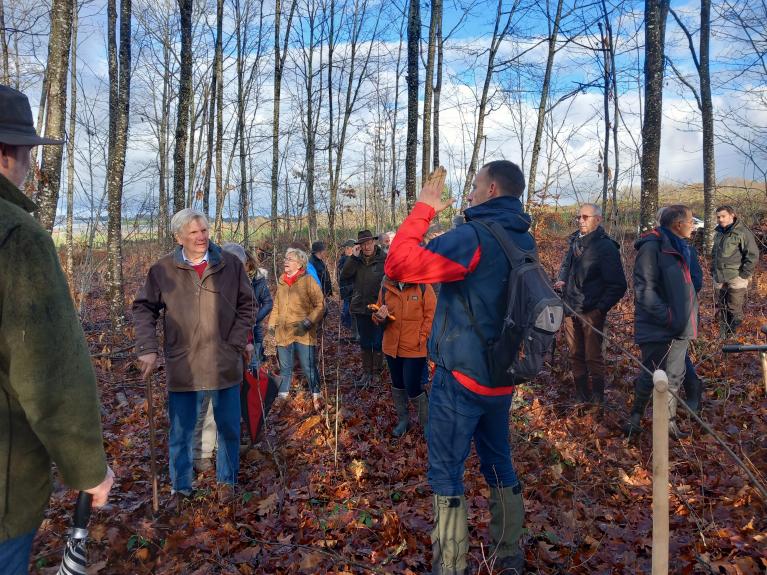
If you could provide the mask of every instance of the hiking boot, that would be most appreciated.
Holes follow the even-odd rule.
[[[400,389],[392,387],[392,396],[398,419],[398,421],[394,428],[392,433],[394,437],[399,437],[405,434],[409,427],[409,419],[408,400],[407,393],[404,389]]]
[[[574,378],[575,387],[576,393],[576,401],[579,403],[586,403],[590,402],[591,398],[591,394],[588,385],[588,375],[580,376]]]
[[[373,351],[370,349],[361,349],[362,373],[358,380],[355,383],[355,387],[365,388],[371,383],[373,360]]]
[[[669,400],[669,425],[668,429],[670,438],[677,440],[683,439],[689,437],[689,433],[683,432],[678,426],[676,421],[677,399],[672,395]]]
[[[685,402],[690,409],[697,414],[699,414],[701,410],[701,404],[703,389],[703,382],[697,376],[689,377],[686,376],[684,380],[685,398]]]
[[[469,545],[468,522],[465,496],[457,496],[453,497],[434,495],[433,500],[435,519],[435,526],[431,533],[432,549],[432,575],[468,575],[467,556]]]
[[[382,351],[372,351],[372,365],[371,369],[372,375],[372,381],[380,385],[383,381],[384,359],[384,355]]]
[[[641,419],[646,408],[650,400],[650,396],[639,395],[636,393],[629,420],[623,428],[625,435],[630,438],[633,435],[638,435],[642,432]]]
[[[425,437],[428,437],[428,427],[429,405],[428,395],[424,392],[423,392],[413,400],[416,404],[419,424],[423,427]]]
[[[226,483],[219,483],[217,486],[217,496],[219,504],[228,504],[236,499],[236,486],[232,484]]]
[[[493,568],[503,570],[503,573],[516,574],[522,574],[525,563],[524,554],[520,548],[519,541],[522,534],[524,519],[524,507],[521,492],[521,484],[511,487],[492,487],[490,491],[489,507],[491,515],[489,527],[491,541],[494,546],[492,551],[497,557]]]

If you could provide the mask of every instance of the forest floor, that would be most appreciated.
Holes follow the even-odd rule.
[[[265,437],[241,462],[239,497],[226,507],[216,502],[214,474],[197,477],[198,495],[189,509],[179,515],[166,510],[171,495],[167,470],[167,419],[162,368],[154,377],[154,401],[158,434],[160,513],[152,514],[149,437],[145,388],[129,350],[131,330],[118,340],[109,335],[104,287],[96,284],[88,295],[85,328],[94,357],[102,395],[104,432],[109,459],[117,477],[110,506],[93,514],[90,524],[90,574],[426,573],[430,565],[431,493],[426,480],[427,452],[421,429],[417,425],[399,440],[391,437],[395,417],[387,385],[360,390],[353,387],[361,366],[355,346],[339,342],[337,303],[331,310],[325,325],[320,366],[326,407],[315,414],[303,380],[296,376],[290,402],[268,415]],[[649,573],[651,553],[652,454],[649,411],[643,422],[648,431],[628,442],[619,430],[629,410],[637,367],[621,351],[639,352],[633,344],[633,308],[630,292],[609,315],[608,385],[606,410],[573,406],[572,382],[561,336],[545,373],[532,384],[519,387],[514,399],[510,430],[515,466],[524,486],[527,531],[524,542],[530,572],[545,574],[600,574]],[[670,444],[671,573],[713,573],[751,575],[767,573],[767,503],[710,434],[682,414],[681,427],[692,432],[691,437]],[[767,482],[767,399],[756,354],[722,355],[713,314],[713,295],[709,277],[702,293],[702,333],[691,353],[706,384],[703,417],[763,482]],[[469,507],[471,572],[491,574],[493,559],[488,550],[488,492],[473,451],[466,464],[465,485]],[[63,549],[74,500],[73,492],[57,487],[33,550],[32,573],[55,574]],[[767,322],[767,262],[762,258],[762,271],[750,293],[742,340],[755,343],[760,324]],[[136,249],[125,257],[126,294],[129,304],[156,254]],[[565,240],[540,241],[542,263],[553,273],[565,248]]]

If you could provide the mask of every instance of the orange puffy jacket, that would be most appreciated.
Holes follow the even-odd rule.
[[[417,284],[400,284],[385,278],[380,289],[377,302],[379,306],[386,304],[390,315],[396,318],[385,322],[382,349],[385,354],[392,357],[427,357],[427,341],[430,334],[436,306],[436,295],[431,285]]]

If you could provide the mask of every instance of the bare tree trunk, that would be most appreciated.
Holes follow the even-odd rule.
[[[550,86],[551,77],[556,49],[556,45],[563,3],[563,0],[558,0],[557,5],[557,9],[552,28],[549,35],[548,52],[546,67],[538,110],[538,117],[531,156],[530,168],[527,189],[527,194],[526,211],[530,211],[532,207],[535,194],[535,185],[538,160],[540,152],[543,129]]]
[[[65,270],[70,288],[70,292],[74,293],[74,262],[73,213],[75,164],[74,155],[74,148],[77,113],[77,43],[78,21],[78,1],[74,0],[72,15],[72,31],[70,65],[70,98],[69,125],[67,145],[67,179],[66,248]]]
[[[334,179],[333,158],[333,136],[334,132],[333,127],[334,110],[333,75],[333,61],[335,45],[335,17],[336,11],[335,0],[330,0],[329,5],[329,14],[327,17],[329,28],[327,43],[328,44],[327,71],[328,111],[328,116],[330,120],[328,132],[328,171],[330,187],[328,214],[329,232],[332,244],[335,244],[336,237],[335,232],[335,214],[336,216],[338,190],[333,184]]]
[[[607,215],[607,208],[608,192],[610,176],[609,161],[610,139],[611,122],[610,121],[610,108],[609,104],[612,85],[610,77],[611,73],[609,41],[607,37],[606,31],[603,30],[601,21],[598,23],[601,39],[601,49],[603,57],[603,102],[604,124],[604,142],[602,158],[600,165],[602,172],[602,213]],[[609,17],[604,14],[605,20]]]
[[[222,57],[223,45],[222,35],[223,31],[223,0],[217,0],[216,32],[215,51],[210,87],[211,93],[209,110],[205,175],[203,185],[203,210],[207,217],[209,213],[210,187],[214,148],[214,136],[218,88],[221,82],[223,55]],[[217,241],[220,241],[220,229],[216,227],[215,231]],[[216,198],[218,198],[219,190],[217,185],[216,190]],[[219,214],[215,212],[217,225]],[[217,183],[220,179],[217,169]]]
[[[276,237],[278,230],[278,193],[279,171],[279,139],[281,88],[283,72],[292,22],[296,6],[295,0],[290,0],[290,10],[285,29],[285,35],[283,40],[280,33],[281,21],[282,0],[275,0],[274,43],[274,73],[273,104],[272,146],[271,203],[271,226],[272,238]]]
[[[612,125],[613,131],[614,164],[613,171],[612,194],[612,208],[610,219],[613,226],[618,224],[618,203],[617,194],[620,164],[619,160],[620,154],[618,135],[619,117],[620,113],[617,77],[615,58],[615,48],[611,23],[609,17],[606,17],[606,25],[609,48],[610,52],[611,74],[613,102],[613,121]],[[602,0],[603,4],[603,9],[607,15],[607,11],[604,0]]]
[[[716,179],[713,110],[710,79],[710,70],[709,61],[711,26],[710,9],[711,11],[710,0],[701,0],[700,31],[700,64],[699,69],[703,139],[704,205],[704,252],[709,254],[713,246],[715,227],[715,207],[714,202],[717,184]]]
[[[195,172],[196,168],[195,157],[195,139],[198,114],[195,108],[195,90],[191,88],[189,101],[190,107],[188,136],[189,140],[188,145],[188,167],[186,201],[185,207],[193,207],[195,195]],[[203,100],[202,109],[205,109],[205,94],[203,94]]]
[[[175,135],[174,168],[174,186],[173,193],[174,213],[185,208],[185,171],[186,151],[192,92],[192,19],[193,0],[177,0],[180,13],[181,47],[180,81],[179,83],[177,121]]]
[[[110,317],[114,331],[120,329],[124,322],[124,305],[122,267],[122,236],[121,229],[123,181],[127,143],[130,94],[131,52],[131,0],[120,0],[119,64],[116,45],[117,21],[116,0],[108,0],[107,10],[108,16],[108,53],[110,88],[109,94],[110,106],[107,186],[108,202],[108,252],[107,257],[108,297],[110,308]]]
[[[661,136],[664,65],[665,25],[669,7],[669,0],[645,0],[645,50],[644,73],[644,91],[645,113],[642,130],[641,188],[640,207],[640,230],[644,231],[654,227],[658,205],[659,167]]]
[[[10,69],[8,44],[6,34],[5,16],[4,5],[4,0],[0,0],[0,46],[2,50],[2,84],[6,85],[10,85]]]
[[[433,168],[435,169],[439,166],[440,160],[439,155],[440,149],[439,132],[440,124],[439,117],[443,70],[444,44],[442,29],[443,24],[442,12],[440,16],[437,29],[437,77],[433,95],[434,102],[433,107]],[[442,4],[440,0],[440,9]]]
[[[461,209],[465,208],[467,199],[477,168],[480,150],[484,137],[484,121],[488,113],[487,108],[490,85],[495,69],[494,61],[501,44],[508,33],[511,25],[511,21],[516,9],[519,4],[519,0],[515,1],[509,12],[505,23],[501,26],[503,0],[498,0],[494,29],[488,53],[488,63],[479,106],[476,130],[470,163],[467,170],[461,201]]]
[[[401,24],[400,31],[400,39],[398,49],[395,73],[395,82],[394,107],[391,126],[391,196],[390,200],[391,204],[391,222],[393,227],[396,223],[396,199],[399,192],[397,185],[398,165],[396,150],[396,137],[397,119],[399,107],[399,89],[400,67],[403,43],[403,27]]]
[[[240,195],[240,216],[243,223],[243,243],[247,248],[249,239],[249,213],[247,172],[245,138],[245,97],[243,84],[244,80],[244,47],[247,37],[243,38],[244,31],[242,26],[243,22],[240,12],[240,0],[235,0],[236,14],[237,72],[238,77],[237,86],[238,93],[237,114],[237,129],[239,140]]]
[[[367,45],[367,50],[358,72],[359,47],[363,42],[361,37],[367,11],[368,0],[354,3],[354,9],[352,14],[351,35],[347,42],[350,55],[348,65],[341,68],[348,70],[346,80],[346,87],[343,106],[340,107],[337,119],[332,114],[332,106],[329,110],[331,130],[335,127],[339,130],[338,137],[335,142],[329,139],[329,166],[330,194],[329,225],[332,238],[335,233],[335,209],[340,182],[347,134],[352,115],[358,100],[361,88],[366,77],[372,51],[381,16],[381,4],[374,24],[371,38]],[[328,78],[328,98],[333,99],[332,74]],[[329,46],[334,45],[336,41],[334,37]],[[329,74],[332,69],[332,59],[329,68]]]
[[[437,30],[441,24],[442,14],[442,0],[432,0],[431,5],[431,9],[425,80],[422,126],[422,171],[421,176],[423,182],[431,171],[431,137],[433,85],[434,68],[436,52]]]
[[[304,123],[305,161],[305,176],[308,210],[309,236],[312,241],[317,238],[317,214],[315,202],[315,166],[316,144],[316,124],[314,106],[314,60],[316,25],[316,7],[309,7],[309,27],[308,48],[302,49],[305,68],[304,73],[304,86],[306,94],[306,107]]]
[[[171,69],[170,33],[169,26],[164,29],[163,48],[163,81],[160,122],[158,140],[159,184],[159,207],[158,238],[161,246],[168,247],[170,243],[169,230],[169,203],[167,181],[167,137],[169,130],[170,98]]]
[[[48,54],[48,70],[47,74],[48,86],[47,108],[45,127],[45,137],[64,140],[65,134],[67,95],[67,83],[71,34],[71,18],[73,6],[72,0],[54,0],[51,9],[51,29]],[[51,233],[53,228],[59,196],[63,151],[63,146],[44,146],[40,171],[40,178],[37,198],[39,207],[37,217],[42,226]]]
[[[408,68],[407,75],[408,103],[405,172],[406,201],[408,210],[414,205],[417,195],[416,168],[418,137],[418,107],[419,73],[420,15],[420,9],[419,0],[410,0],[408,18]]]

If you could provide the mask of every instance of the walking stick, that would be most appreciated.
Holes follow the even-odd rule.
[[[150,374],[146,377],[147,385],[147,413],[149,422],[150,440],[150,467],[152,486],[152,504],[153,512],[157,513],[159,509],[158,487],[158,483],[156,465],[156,442],[154,416],[152,375]]]

